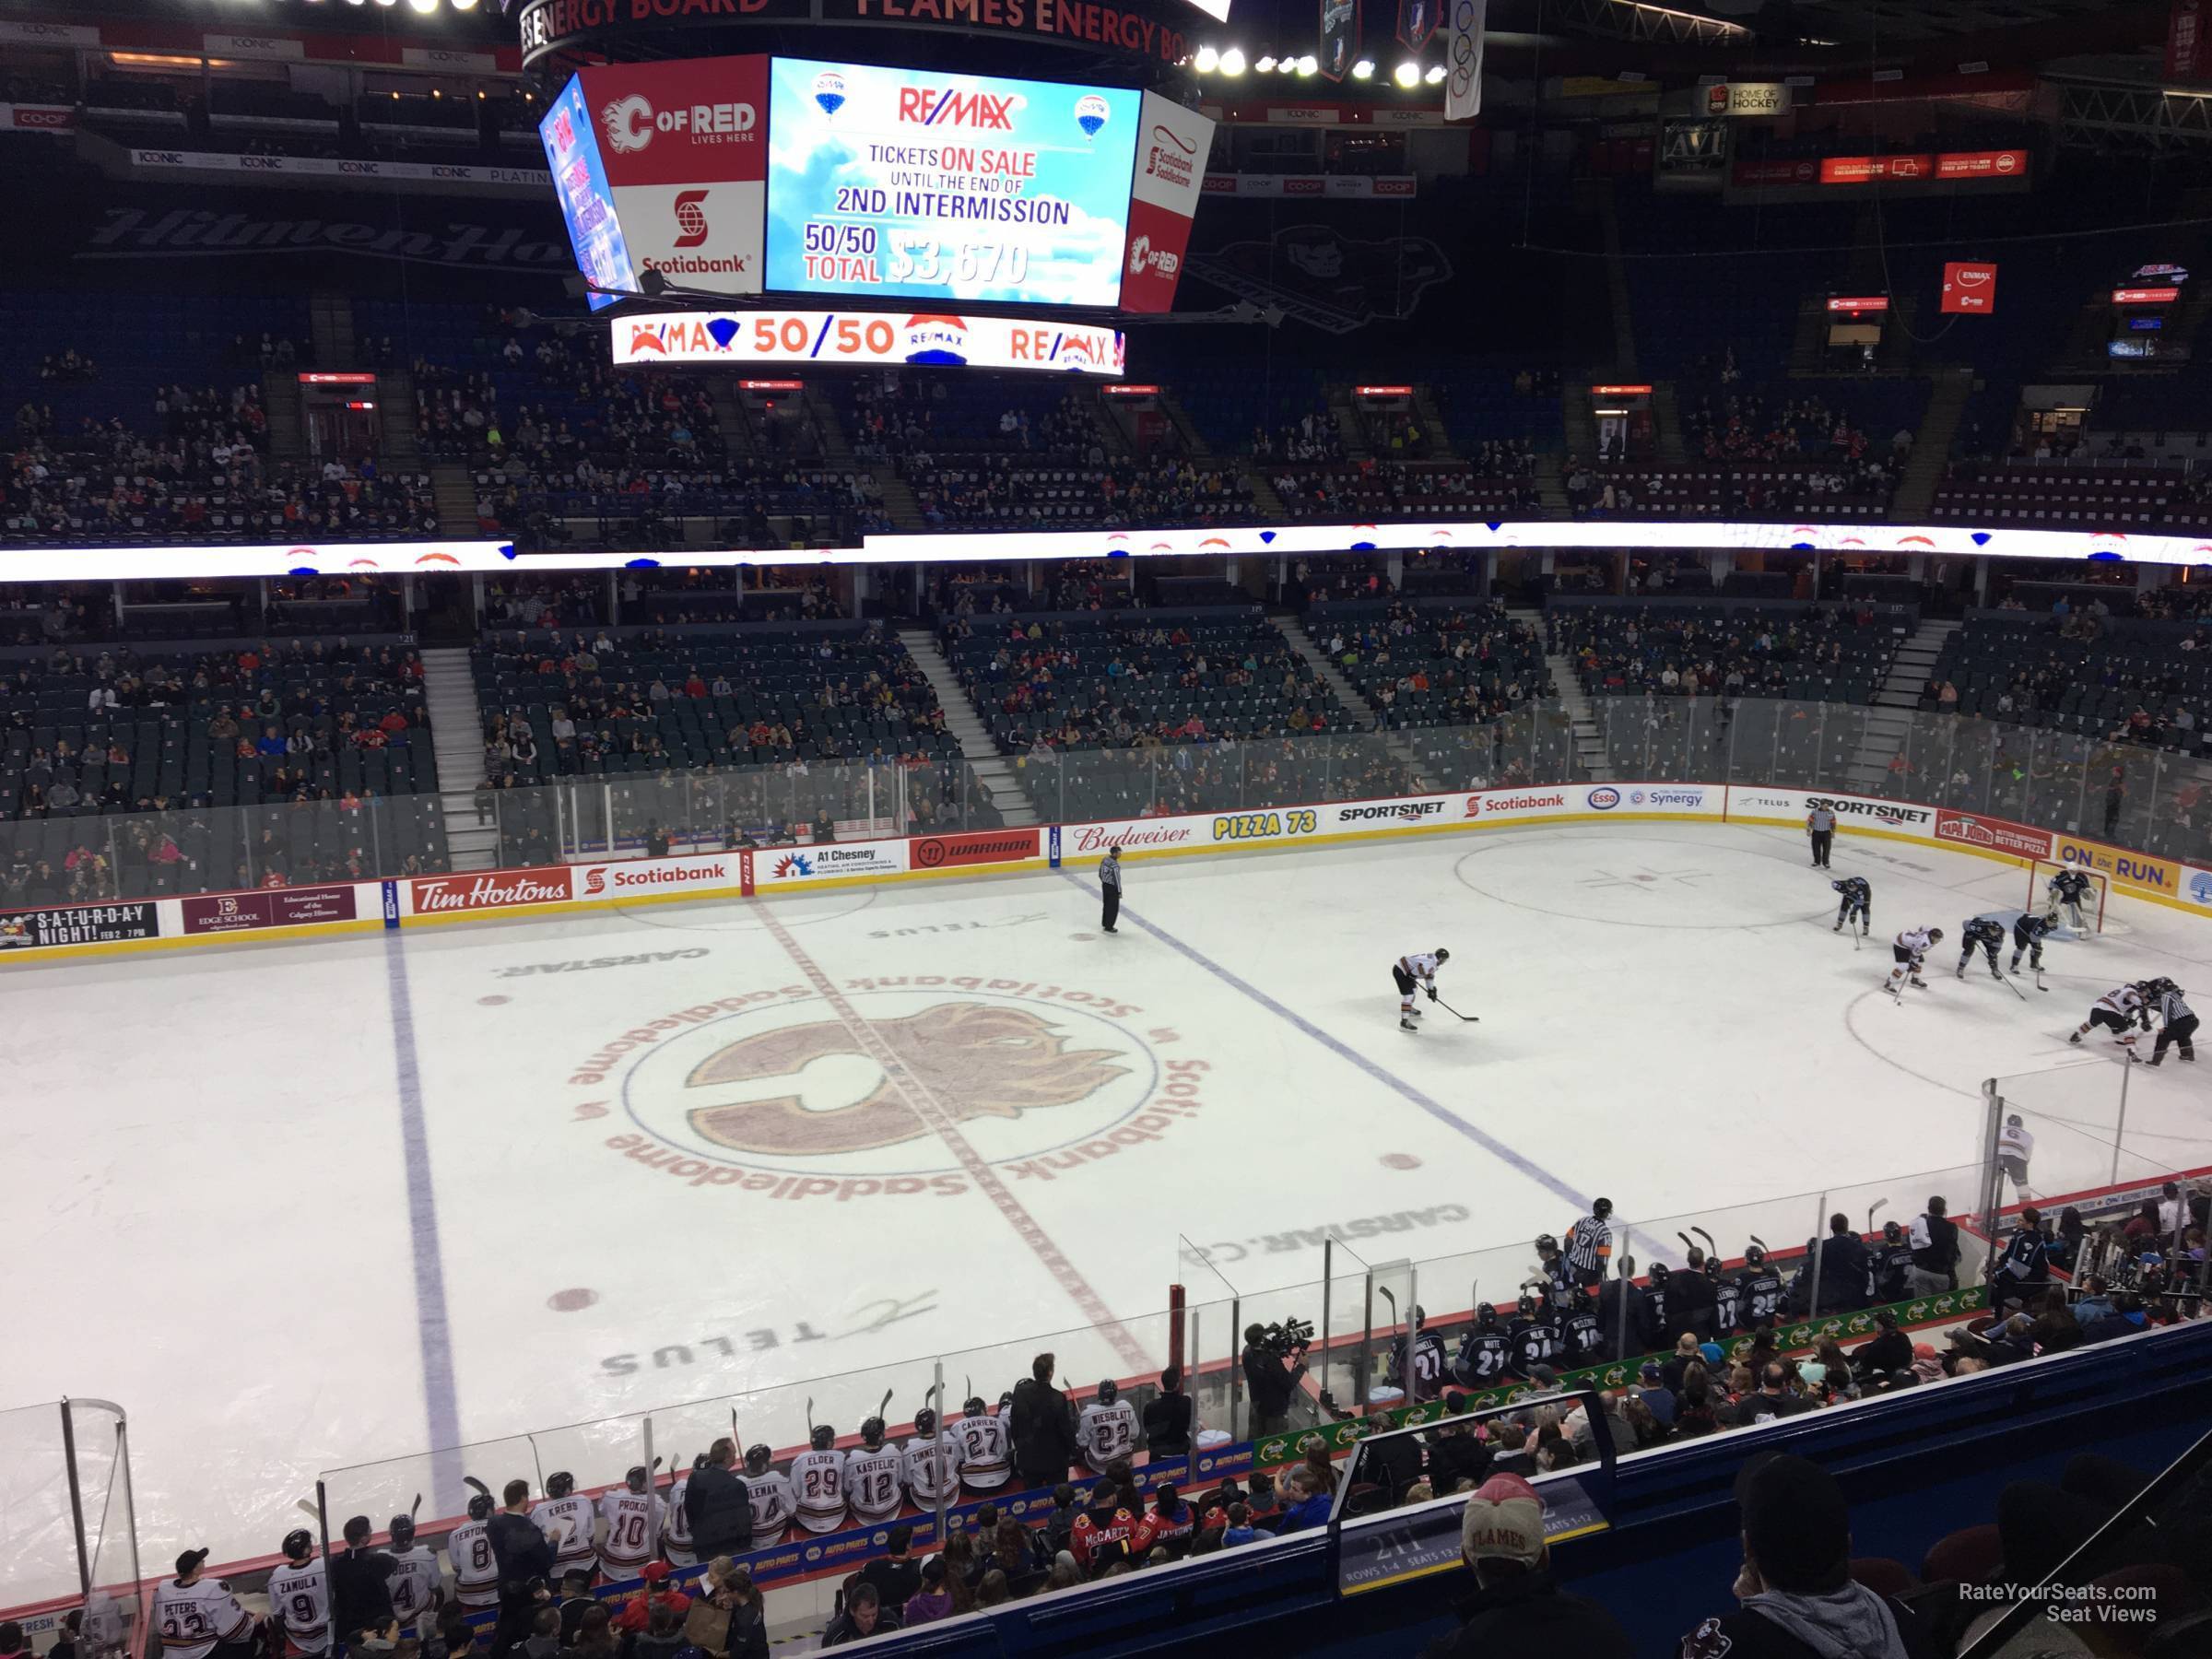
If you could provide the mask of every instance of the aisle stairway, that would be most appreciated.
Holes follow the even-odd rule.
[[[899,629],[897,636],[926,677],[946,713],[947,729],[953,735],[990,802],[1010,825],[1025,826],[1039,823],[1039,814],[1022,786],[1011,763],[999,752],[966,691],[958,679],[930,629],[916,627]]]
[[[1583,691],[1569,655],[1547,651],[1544,660],[1549,678],[1557,689],[1558,700],[1570,719],[1576,762],[1591,778],[1611,782],[1615,775],[1593,702]],[[1535,629],[1539,639],[1545,638],[1545,618],[1540,606],[1523,605],[1506,605],[1508,617]]]
[[[454,870],[489,869],[497,865],[497,833],[491,827],[477,828],[473,794],[485,769],[482,717],[466,648],[448,646],[423,649],[425,696],[441,785],[451,865]]]
[[[1270,615],[1268,620],[1284,636],[1293,652],[1317,673],[1342,706],[1352,714],[1363,729],[1382,730],[1374,708],[1310,637],[1299,619],[1288,614]],[[1418,753],[1410,740],[1401,732],[1385,733],[1385,747],[1392,758],[1405,764],[1424,788],[1439,786],[1421,772]]]
[[[1850,786],[1864,793],[1877,794],[1900,793],[1889,776],[1888,767],[1904,747],[1921,697],[1929,681],[1945,641],[1962,625],[1955,619],[1923,619],[1910,640],[1900,645],[1866,715],[1864,735],[1849,766]]]

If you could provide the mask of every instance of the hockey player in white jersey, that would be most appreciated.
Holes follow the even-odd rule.
[[[1394,963],[1392,972],[1400,1000],[1400,1029],[1409,1031],[1418,1031],[1418,1020],[1423,1014],[1415,1002],[1416,990],[1424,988],[1430,1000],[1434,1001],[1438,994],[1435,982],[1438,969],[1451,958],[1448,948],[1440,947],[1432,952],[1406,954]]]
[[[1940,927],[1909,928],[1899,934],[1893,943],[1893,966],[1885,988],[1893,998],[1900,997],[1906,982],[1923,989],[1929,987],[1921,973],[1926,952],[1945,936]]]
[[[328,1654],[332,1646],[330,1601],[326,1565],[316,1558],[312,1535],[303,1527],[288,1534],[282,1544],[283,1561],[270,1574],[265,1586],[271,1616],[284,1634],[286,1654],[292,1659]]]
[[[662,1500],[652,1491],[651,1470],[644,1465],[634,1465],[628,1471],[624,1487],[603,1495],[598,1510],[606,1528],[599,1554],[601,1570],[607,1580],[620,1582],[639,1578],[645,1564],[653,1559],[666,1518]]]
[[[823,1534],[836,1531],[844,1524],[847,1507],[846,1454],[834,1447],[835,1430],[828,1425],[817,1425],[811,1429],[810,1449],[794,1458],[790,1477],[795,1499],[795,1513],[799,1525],[809,1533]]]
[[[703,1465],[704,1454],[700,1454],[688,1469],[677,1474],[670,1486],[665,1504],[661,1545],[661,1557],[675,1566],[689,1566],[698,1563],[685,1500],[692,1470]]]
[[[795,1500],[792,1481],[771,1466],[772,1452],[767,1444],[758,1443],[746,1450],[744,1470],[753,1520],[752,1541],[755,1547],[765,1547],[779,1541],[795,1515]]]
[[[1087,1466],[1100,1475],[1114,1459],[1130,1457],[1137,1441],[1137,1418],[1132,1403],[1119,1399],[1118,1383],[1110,1379],[1100,1382],[1095,1398],[1084,1406],[1078,1417],[1077,1437]]]
[[[2029,1185],[2029,1168],[2034,1144],[2034,1136],[2024,1125],[2021,1115],[2009,1113],[1998,1133],[1996,1151],[2000,1171],[2013,1182],[2021,1198],[2025,1199],[2034,1195]]]
[[[960,1441],[960,1475],[963,1489],[970,1495],[987,1495],[1004,1488],[1011,1477],[1010,1436],[1006,1418],[991,1410],[982,1396],[971,1396],[963,1405],[961,1416],[952,1429]]]
[[[914,1421],[915,1436],[903,1450],[905,1482],[912,1500],[917,1508],[933,1511],[941,1495],[948,1503],[958,1501],[963,1457],[961,1439],[950,1426],[940,1427],[935,1410],[924,1406],[916,1412]]]
[[[886,1444],[887,1426],[881,1416],[866,1418],[861,1427],[862,1447],[846,1454],[846,1482],[853,1520],[864,1525],[879,1525],[897,1516],[903,1505],[903,1459],[898,1449]]]
[[[176,1576],[159,1584],[154,1594],[150,1622],[162,1638],[164,1659],[208,1659],[218,1646],[241,1646],[254,1636],[258,1621],[241,1604],[227,1583],[204,1576],[207,1549],[183,1551],[176,1559]]]
[[[417,1540],[415,1520],[411,1514],[400,1514],[391,1518],[389,1556],[394,1565],[387,1585],[402,1637],[421,1637],[433,1628],[433,1617],[444,1599],[443,1581],[434,1551]]]
[[[546,1477],[547,1497],[531,1508],[529,1518],[545,1534],[556,1552],[556,1576],[577,1571],[592,1573],[596,1568],[595,1529],[597,1517],[589,1497],[576,1492],[573,1476],[560,1470]]]
[[[2087,1019],[2069,1036],[2068,1042],[2078,1045],[2092,1030],[2100,1029],[2112,1030],[2116,1043],[2131,1047],[2136,1039],[2133,1028],[2139,1024],[2144,1032],[2152,1029],[2144,994],[2136,983],[2121,985],[2099,998],[2089,1010]]]
[[[456,1600],[463,1608],[472,1609],[490,1608],[498,1605],[498,1572],[496,1558],[489,1540],[487,1524],[495,1505],[488,1493],[477,1493],[468,1500],[466,1520],[453,1528],[447,1540],[448,1556],[453,1568]]]

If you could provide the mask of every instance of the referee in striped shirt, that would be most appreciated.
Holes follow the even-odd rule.
[[[1609,1219],[1613,1207],[1608,1198],[1600,1197],[1594,1201],[1592,1213],[1579,1220],[1569,1230],[1563,1242],[1563,1254],[1578,1281],[1589,1289],[1603,1285],[1612,1252],[1612,1230]]]

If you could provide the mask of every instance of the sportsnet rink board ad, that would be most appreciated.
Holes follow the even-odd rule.
[[[769,308],[738,312],[655,312],[613,319],[611,343],[615,363],[735,363],[967,366],[997,370],[1048,370],[1117,378],[1124,371],[1125,337],[1117,330],[1048,318],[1028,319],[923,312],[821,312]]]
[[[771,66],[768,177],[768,288],[781,291],[966,302],[1112,307],[1119,297],[1142,97],[1126,89],[777,58]]]

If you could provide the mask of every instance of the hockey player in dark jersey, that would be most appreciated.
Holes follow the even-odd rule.
[[[1524,1290],[1508,1333],[1509,1365],[1512,1376],[1526,1381],[1535,1366],[1555,1364],[1559,1351],[1559,1335],[1543,1295],[1534,1282]]]
[[[2024,912],[2012,928],[2013,948],[2008,966],[2009,971],[2018,974],[2024,953],[2030,958],[2038,990],[2049,991],[2049,987],[2041,983],[2042,959],[2042,941],[2053,929],[2054,924],[2049,917]]]
[[[1463,1337],[1453,1365],[1454,1378],[1466,1388],[1484,1389],[1504,1381],[1512,1366],[1507,1330],[1500,1324],[1495,1307],[1485,1302],[1477,1309],[1475,1324]]]
[[[1754,1245],[1746,1250],[1744,1272],[1738,1281],[1743,1328],[1753,1331],[1774,1326],[1783,1313],[1783,1293],[1781,1277],[1769,1261],[1763,1248]]]
[[[1902,1225],[1895,1220],[1884,1224],[1881,1242],[1871,1247],[1868,1253],[1868,1295],[1874,1303],[1900,1301],[1912,1293],[1908,1276],[1912,1265],[1912,1250]]]
[[[2092,889],[2091,878],[2082,871],[2063,866],[2053,874],[2046,884],[2047,903],[2046,919],[2055,925],[2059,921],[2062,905],[2073,930],[2086,933],[2090,924],[2082,909]]]
[[[1584,1367],[1597,1364],[1602,1358],[1603,1335],[1596,1313],[1594,1296],[1587,1288],[1578,1288],[1559,1322],[1563,1352],[1562,1363],[1570,1367]]]
[[[1998,951],[2006,937],[2005,926],[1994,917],[1984,915],[1970,919],[1963,924],[1960,956],[1955,976],[1963,980],[1968,966],[1978,947],[1984,953],[1991,976],[2001,980],[2004,976],[1998,966]]]
[[[1653,1263],[1648,1272],[1643,1295],[1641,1328],[1638,1334],[1645,1352],[1654,1351],[1670,1347],[1672,1341],[1669,1316],[1671,1270],[1663,1263]]]
[[[1394,1339],[1389,1364],[1388,1381],[1404,1392],[1408,1402],[1437,1398],[1444,1378],[1447,1357],[1443,1337],[1425,1327],[1423,1308],[1417,1304],[1410,1309],[1407,1329]]]
[[[1744,1298],[1741,1278],[1726,1272],[1717,1254],[1707,1257],[1705,1271],[1714,1292],[1714,1336],[1723,1341],[1743,1328]]]
[[[1538,1236],[1535,1241],[1549,1309],[1555,1317],[1571,1306],[1581,1287],[1580,1276],[1564,1255],[1555,1236],[1547,1233]]]
[[[1858,920],[1860,935],[1865,935],[1870,931],[1871,888],[1865,877],[1853,876],[1831,882],[1831,888],[1841,896],[1838,916],[1831,931],[1841,932],[1854,916]]]

